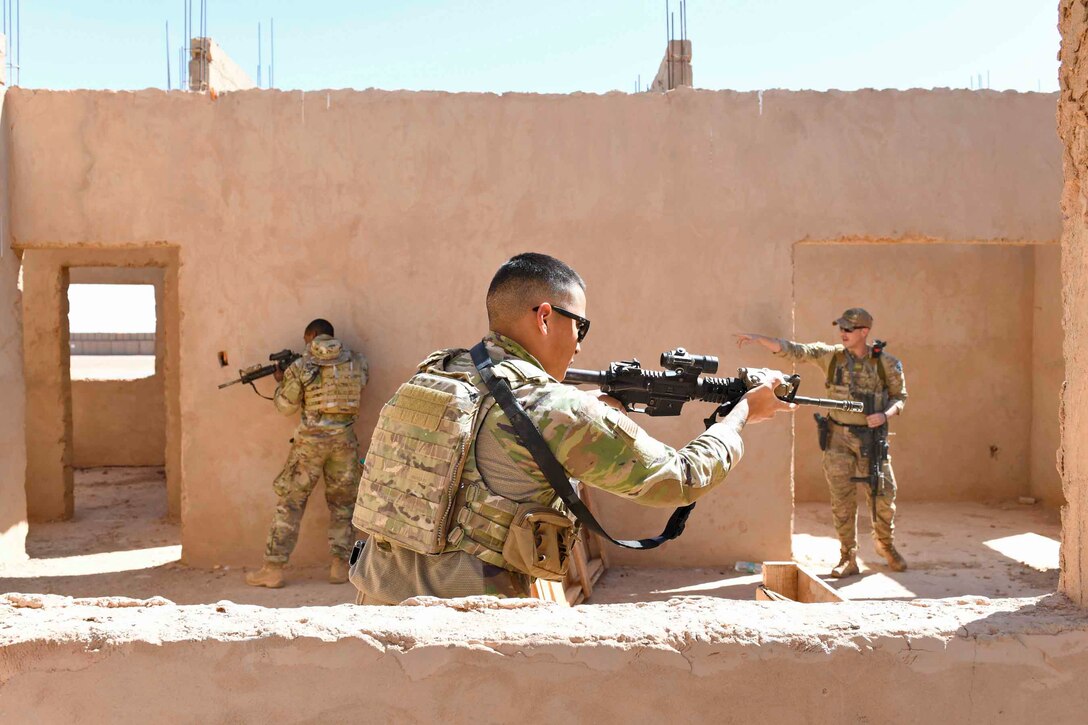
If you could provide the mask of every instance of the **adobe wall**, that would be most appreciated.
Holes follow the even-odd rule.
[[[876,243],[857,240],[836,244],[800,244],[795,251],[795,340],[840,343],[838,329],[830,324],[847,307],[864,306],[876,319],[870,337],[888,340],[888,352],[903,360],[909,397],[905,413],[892,421],[892,455],[901,501],[999,501],[1034,495],[1052,506],[1061,504],[1060,480],[1053,465],[1058,444],[1057,405],[1062,375],[1059,276],[1059,248],[1056,244],[1031,246],[990,244]],[[828,497],[813,419],[808,413],[797,416],[795,478],[797,501],[827,501]],[[823,395],[825,376],[814,364],[796,366],[808,395]],[[789,330],[770,332],[789,337]]]
[[[1088,176],[1088,140],[1085,135],[1088,119],[1085,97],[1088,90],[1088,0],[1062,0],[1059,11],[1062,38],[1058,129],[1065,146],[1063,161],[1065,183],[1062,199],[1064,222],[1062,241],[1062,269],[1064,352],[1066,379],[1062,401],[1062,447],[1059,466],[1062,472],[1064,494],[1069,504],[1063,513],[1062,570],[1060,589],[1082,605],[1088,604],[1088,202],[1083,185]]]
[[[564,609],[537,601],[453,600],[441,605],[365,608],[352,606],[270,609],[226,603],[179,607],[162,600],[86,600],[65,605],[61,596],[5,595],[0,614],[13,626],[0,630],[0,719],[15,722],[32,712],[40,722],[111,722],[132,717],[169,722],[466,721],[517,722],[529,712],[540,721],[703,721],[716,712],[735,722],[1079,723],[1088,704],[1088,620],[1061,598],[987,600],[983,598],[802,605],[725,601],[708,598]]]
[[[25,420],[25,395],[22,362],[21,293],[18,284],[20,262],[18,256],[10,247],[10,219],[8,174],[10,137],[7,131],[6,86],[0,85],[0,410],[5,411],[0,417],[0,473],[0,563],[24,558],[27,527],[24,484],[26,471]],[[0,35],[0,48],[5,44]]]
[[[301,341],[302,326],[316,315],[330,318],[347,343],[369,356],[373,372],[358,430],[364,442],[381,405],[424,355],[437,346],[470,344],[484,332],[483,293],[495,267],[511,254],[534,248],[571,262],[588,281],[593,331],[577,364],[586,368],[633,356],[655,364],[661,351],[678,345],[723,357],[722,371],[768,362],[757,350],[734,351],[732,331],[791,329],[793,245],[804,239],[1049,240],[1059,236],[1052,95],[962,91],[746,93],[681,90],[669,94],[544,96],[354,91],[313,92],[245,91],[212,98],[190,94],[16,91],[12,92],[13,123],[25,118],[12,166],[17,244],[116,247],[160,241],[177,247],[180,261],[183,536],[186,561],[201,566],[259,561],[273,502],[270,484],[285,457],[293,423],[244,389],[215,390],[240,367]],[[791,517],[791,423],[783,420],[748,431],[746,458],[722,490],[701,501],[682,541],[647,555],[616,554],[618,563],[689,566],[789,556]],[[598,495],[603,520],[619,535],[647,535],[667,514]],[[308,510],[297,561],[324,559],[323,504]],[[676,445],[698,432],[705,410],[695,405],[680,421],[650,421],[646,427]],[[227,351],[232,366],[219,368],[217,352]]]
[[[161,375],[133,380],[72,380],[73,426],[73,467],[80,468],[102,466],[163,466],[165,461],[165,412],[163,396],[163,381]]]

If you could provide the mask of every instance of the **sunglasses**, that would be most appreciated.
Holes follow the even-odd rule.
[[[588,333],[590,326],[590,320],[560,307],[552,305],[552,309],[559,314],[572,319],[575,323],[577,331],[577,340],[580,344],[585,338]],[[532,308],[534,312],[538,311],[540,306]]]
[[[846,333],[850,333],[854,332],[854,331],[859,328],[850,327],[846,327],[840,326],[839,328],[841,332]]]

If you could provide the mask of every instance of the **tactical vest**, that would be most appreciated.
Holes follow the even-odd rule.
[[[460,355],[468,358],[466,349],[436,351],[421,363],[416,374],[400,387],[381,412],[366,455],[353,517],[354,525],[374,537],[396,543],[419,554],[433,555],[462,550],[492,565],[528,574],[525,568],[510,561],[503,553],[513,526],[527,515],[539,516],[542,508],[552,508],[552,516],[565,517],[555,493],[547,491],[548,504],[515,501],[491,492],[477,468],[475,452],[476,437],[494,401],[474,369],[447,370],[452,359]],[[541,385],[551,379],[527,361],[511,358],[495,365],[494,374],[507,380],[513,390],[528,384]]]
[[[312,382],[305,386],[303,405],[305,413],[354,415],[358,415],[362,388],[362,369],[356,357],[352,356],[348,361],[335,365],[315,366],[317,373]]]

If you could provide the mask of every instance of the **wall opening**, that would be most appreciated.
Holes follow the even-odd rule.
[[[156,375],[156,287],[151,284],[78,284],[70,281],[68,290],[70,374],[72,380],[135,380]]]
[[[65,250],[31,249],[24,250],[24,367],[27,378],[27,515],[30,522],[26,547],[30,559],[20,577],[50,577],[78,573],[89,594],[107,594],[94,588],[103,581],[94,574],[116,572],[124,576],[180,560],[180,487],[177,358],[178,353],[176,255],[169,247],[140,250]]]
[[[994,596],[1035,596],[1057,588],[1062,490],[1054,459],[1060,440],[1057,424],[1058,398],[1063,377],[1059,247],[1053,244],[923,243],[853,243],[799,243],[794,250],[794,341],[839,343],[838,332],[830,323],[846,308],[861,306],[872,312],[875,321],[870,337],[888,340],[887,351],[903,361],[909,396],[904,414],[891,422],[891,454],[897,482],[896,545],[908,560],[921,565],[893,578],[880,573],[884,568],[869,539],[868,509],[859,483],[858,534],[861,557],[878,565],[841,589],[850,598],[938,597],[971,594]],[[813,419],[807,414],[795,418],[794,467],[794,557],[820,571],[838,559],[839,543],[831,523],[829,496]],[[813,396],[823,389],[825,374],[814,365],[798,364],[803,389]]]

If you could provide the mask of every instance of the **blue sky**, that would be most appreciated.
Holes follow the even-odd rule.
[[[638,75],[646,84],[656,71],[665,43],[665,0],[461,0],[338,1],[328,0],[208,0],[208,32],[240,64],[256,77],[258,21],[275,18],[276,86],[289,89],[368,88],[464,91],[587,92],[634,91]],[[689,0],[689,37],[693,40],[695,86],[716,89],[822,89],[966,87],[980,74],[995,89],[1057,91],[1057,0]],[[184,0],[21,0],[21,84],[28,87],[133,89],[166,86],[165,22],[169,19],[175,84]]]

